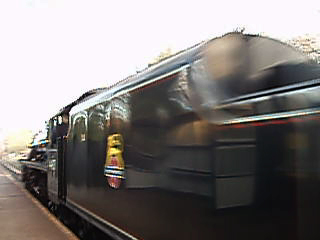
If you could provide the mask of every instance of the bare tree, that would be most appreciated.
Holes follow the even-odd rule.
[[[159,52],[161,53],[151,61],[150,62],[148,65],[150,66],[155,64],[173,55],[173,52],[171,48],[169,47],[163,51]]]
[[[289,40],[287,43],[292,46],[307,54],[313,59],[317,62],[320,63],[320,37],[313,36],[309,35],[305,35],[303,36],[297,37]]]

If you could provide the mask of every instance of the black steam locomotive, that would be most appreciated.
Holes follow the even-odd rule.
[[[304,55],[287,45],[269,38],[238,33],[230,33],[187,49],[135,75],[121,81],[108,88],[92,90],[64,108],[49,121],[48,144],[46,154],[46,168],[37,169],[25,162],[25,179],[32,175],[35,180],[38,173],[45,174],[47,183],[45,190],[51,209],[67,209],[78,215],[115,239],[319,239],[320,202],[320,153],[318,145],[320,141],[320,67]]]

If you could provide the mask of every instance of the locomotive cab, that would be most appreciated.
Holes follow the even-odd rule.
[[[69,124],[69,118],[68,114],[64,113],[63,114],[53,117],[49,122],[49,133],[51,141],[51,142],[53,149],[57,142],[57,138],[62,138],[67,136]]]

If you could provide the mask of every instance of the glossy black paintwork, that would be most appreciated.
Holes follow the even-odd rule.
[[[318,229],[320,190],[318,189],[320,172],[320,153],[316,144],[320,139],[320,134],[315,130],[319,128],[319,120],[303,116],[277,117],[269,120],[265,114],[276,114],[299,110],[310,110],[320,106],[319,96],[320,90],[318,86],[314,88],[276,92],[263,97],[251,97],[220,106],[219,111],[200,104],[203,99],[200,90],[193,90],[190,78],[190,68],[172,74],[153,84],[136,88],[137,82],[144,82],[146,76],[157,76],[156,71],[149,73],[139,80],[139,75],[132,85],[120,84],[122,90],[128,90],[122,94],[114,95],[119,90],[108,90],[74,107],[70,113],[70,129],[68,137],[66,163],[67,203],[75,204],[135,237],[146,239],[317,239],[320,233]],[[103,173],[106,157],[107,137],[115,133],[123,134],[124,142],[125,179],[118,190],[110,187]],[[265,115],[252,122],[248,122],[245,117]],[[162,70],[160,75],[174,69],[172,61],[167,64],[169,71]],[[212,113],[224,115],[219,123]],[[222,112],[228,112],[227,119]],[[182,57],[183,61],[191,59]],[[316,113],[307,116],[318,116]],[[278,81],[285,81],[279,77]],[[281,122],[274,122],[281,118]]]

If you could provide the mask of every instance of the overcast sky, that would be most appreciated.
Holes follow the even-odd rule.
[[[0,0],[0,78],[1,82],[0,107],[1,112],[0,127],[5,130],[24,128],[35,130],[60,108],[74,100],[89,89],[106,86],[127,76],[142,68],[161,51],[169,47],[175,50],[186,48],[202,40],[220,35],[239,27],[246,27],[248,33],[264,33],[272,37],[284,39],[306,34],[320,34],[320,1],[228,1],[163,1],[145,1],[49,0]]]

